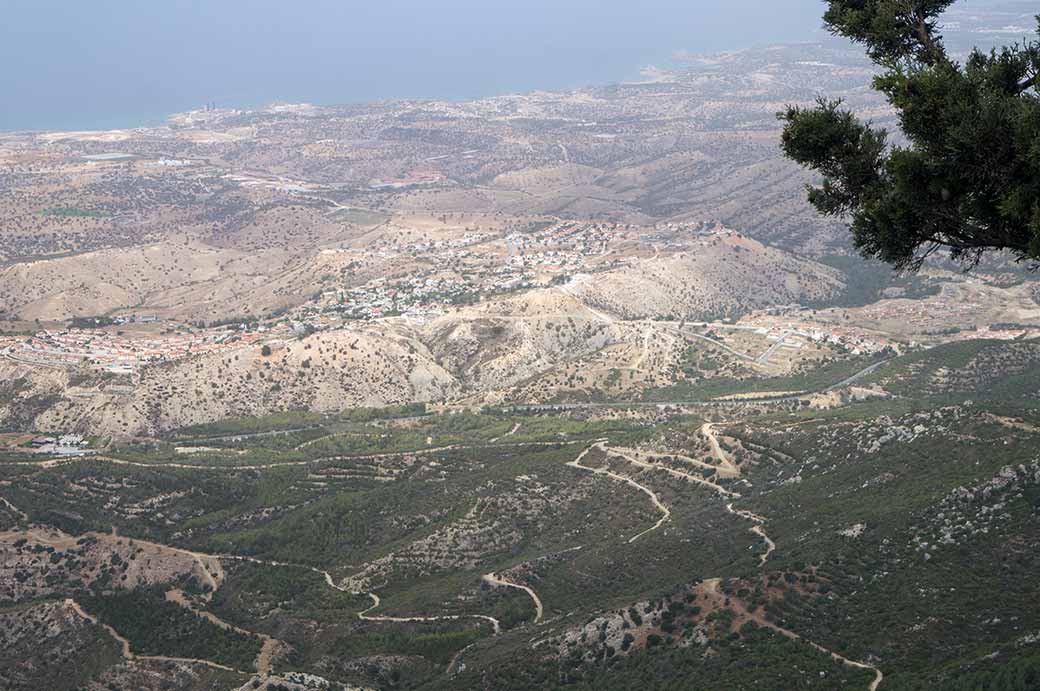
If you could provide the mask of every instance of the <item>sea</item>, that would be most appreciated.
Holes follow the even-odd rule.
[[[307,102],[325,105],[408,98],[458,100],[543,89],[550,90],[639,79],[642,67],[671,65],[677,54],[711,52],[818,39],[824,3],[820,0],[491,0],[219,0],[165,0],[156,3],[137,0],[7,0],[0,28],[0,131],[106,129],[159,124],[172,113],[213,105],[246,108],[273,102]]]

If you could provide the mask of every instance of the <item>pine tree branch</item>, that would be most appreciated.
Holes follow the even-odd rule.
[[[923,49],[923,57],[928,64],[933,64],[944,58],[945,52],[942,47],[935,39],[932,33],[932,28],[928,22],[928,17],[922,12],[914,7],[912,0],[908,0],[909,23],[913,26],[918,41]]]

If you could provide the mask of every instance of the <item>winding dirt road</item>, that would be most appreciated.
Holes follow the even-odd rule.
[[[24,521],[28,520],[28,516],[22,511],[11,503],[10,501],[3,497],[0,497],[0,503],[7,507],[10,511],[18,516],[20,520]]]
[[[310,566],[234,555],[213,555],[141,540],[134,541],[147,551],[168,550],[189,556],[198,564],[203,581],[209,586],[206,601],[221,585],[226,576],[219,560],[230,559],[277,567],[301,568],[322,576],[327,586],[338,591],[369,596],[373,605],[357,613],[358,618],[365,621],[398,623],[448,621],[475,619],[490,623],[495,636],[501,633],[501,621],[491,616],[475,614],[417,616],[393,616],[372,614],[382,605],[379,596],[373,592],[356,592],[339,585],[330,572]],[[583,459],[594,449],[599,449],[645,470],[657,470],[710,488],[721,495],[734,498],[741,496],[701,477],[642,460],[631,450],[607,447],[607,439],[601,439],[586,448],[567,465],[624,483],[646,494],[661,515],[655,524],[628,539],[629,544],[662,527],[671,517],[671,511],[651,488],[631,478],[604,468],[594,468],[582,465]],[[261,674],[272,673],[274,655],[281,642],[268,636],[251,632],[224,621],[212,613],[193,607],[182,591],[173,590],[167,593],[168,598],[223,628],[247,635],[260,637],[264,643],[255,664]],[[715,466],[692,459],[685,459],[696,466],[722,474],[739,476],[740,471],[720,446],[711,426],[707,424],[702,430],[711,443],[719,465]],[[512,588],[524,591],[534,603],[536,613],[534,623],[540,623],[544,617],[544,604],[531,587],[506,580],[493,572],[483,576],[483,580],[492,586]],[[238,671],[211,661],[162,656],[135,656],[130,649],[129,642],[110,626],[102,625],[122,646],[125,657],[198,663],[232,671]],[[760,558],[763,565],[776,547],[761,527],[766,520],[749,512],[733,509],[729,503],[726,510],[756,524],[751,530],[766,542],[768,551]],[[453,445],[430,449],[349,457],[361,460],[428,454],[470,448],[487,448]],[[200,467],[186,464],[169,464],[162,466],[100,457],[114,463],[152,467]],[[497,446],[523,446],[556,445],[558,442],[500,444]],[[95,619],[70,599],[70,604],[78,613],[96,623]],[[325,458],[299,462],[293,465],[316,463],[334,459]],[[286,464],[270,464],[266,466],[241,466],[250,469],[281,466]],[[514,435],[519,428],[517,423],[504,437]],[[118,538],[114,529],[111,539]]]
[[[204,665],[216,669],[242,674],[250,673],[208,660],[203,659],[150,655],[139,655],[132,652],[129,641],[110,626],[102,623],[94,616],[88,613],[74,600],[70,598],[64,601],[65,605],[74,611],[77,615],[106,630],[109,635],[121,645],[122,655],[125,659],[132,660],[173,662]]]
[[[132,539],[135,545],[146,553],[151,550],[156,552],[167,551],[185,555],[194,559],[200,568],[204,580],[211,590],[203,596],[207,602],[211,599],[214,592],[220,587],[225,577],[225,573],[218,557],[216,556],[167,545],[134,538],[126,538]],[[111,539],[119,539],[117,530],[114,526],[111,533]]]
[[[607,447],[605,445],[600,447],[608,454],[619,457],[641,468],[665,472],[673,476],[705,486],[726,497],[739,497],[739,494],[726,489],[713,482],[702,477],[693,475],[665,466],[651,463],[635,458],[630,450],[614,447]],[[705,465],[714,470],[715,466]]]
[[[765,531],[764,526],[768,520],[764,517],[753,513],[749,511],[734,509],[731,501],[726,506],[727,512],[755,523],[748,531],[760,537],[766,545],[766,550],[760,557],[759,567],[763,567],[776,548],[776,544]],[[730,477],[738,477],[742,474],[740,468],[724,450],[719,441],[712,423],[705,423],[701,428],[700,433],[709,441],[713,454],[721,467],[726,468],[727,472],[731,473]]]
[[[807,639],[792,631],[767,620],[760,611],[750,612],[742,602],[735,598],[727,598],[718,590],[721,579],[715,578],[704,581],[703,585],[705,594],[717,603],[725,598],[729,603],[729,607],[735,610],[739,617],[753,621],[760,626],[770,629],[791,640],[803,642],[820,652],[829,655],[833,659],[849,667],[867,670],[874,672],[875,678],[868,687],[868,691],[876,691],[884,679],[882,671],[876,666],[849,659],[821,645]]]
[[[708,441],[712,449],[712,453],[718,461],[720,466],[729,477],[740,477],[741,473],[740,468],[725,451],[718,440],[717,434],[712,423],[706,423],[701,427],[700,432]]]
[[[588,444],[568,466],[625,483],[645,494],[661,515],[655,524],[628,539],[628,545],[661,527],[672,518],[671,511],[651,488],[632,478],[603,467],[584,466],[581,461],[595,448],[644,470],[656,470],[709,488],[723,497],[737,500],[741,495],[703,477],[652,462],[653,458],[635,450],[608,446],[609,439],[542,442],[496,443],[498,439],[514,435],[520,427],[518,422],[509,432],[487,444],[473,446],[453,445],[408,451],[352,456],[339,456],[255,466],[251,465],[218,467],[183,464],[148,464],[101,456],[95,458],[112,463],[161,469],[166,467],[209,470],[256,470],[297,465],[306,465],[339,460],[369,460],[433,454],[454,450],[481,449],[492,447],[528,447]],[[338,584],[330,572],[310,566],[232,555],[212,555],[135,539],[134,543],[147,550],[170,550],[190,557],[196,561],[209,591],[204,597],[208,601],[225,579],[221,559],[239,560],[262,565],[304,569],[322,576],[327,586],[340,592],[368,596],[373,604],[357,613],[358,620],[395,623],[476,620],[489,623],[495,636],[501,634],[501,622],[494,617],[478,614],[452,614],[425,616],[394,616],[373,614],[382,604],[376,592],[355,591]],[[167,598],[188,608],[220,627],[246,635],[261,637],[263,645],[255,663],[258,671],[264,675],[272,673],[273,659],[282,643],[273,638],[237,627],[204,610],[196,609],[181,590],[170,590]],[[802,641],[847,666],[871,671],[876,675],[868,691],[876,691],[884,679],[883,673],[875,666],[849,659],[766,620],[761,613],[751,613],[740,600],[732,599],[731,605],[738,615],[791,639]],[[669,455],[697,468],[714,471],[716,477],[739,478],[742,470],[723,448],[712,423],[705,423],[700,431],[709,443],[717,465],[684,456]],[[64,603],[82,617],[105,629],[121,645],[124,658],[202,664],[216,669],[249,674],[208,660],[161,656],[136,655],[132,652],[129,641],[108,625],[102,624],[71,598]],[[766,518],[747,510],[735,509],[732,500],[724,506],[727,512],[754,524],[749,530],[764,541],[767,549],[760,556],[759,566],[764,566],[777,547],[765,531]],[[492,571],[481,578],[491,586],[523,590],[535,605],[535,624],[542,623],[545,607],[536,592],[529,586],[511,581]],[[722,598],[718,590],[720,578],[704,581],[705,591]],[[470,645],[454,655],[446,671],[450,674]],[[25,519],[26,515],[0,496],[0,502]]]
[[[726,510],[732,514],[753,522],[755,524],[748,530],[761,538],[766,545],[766,551],[760,557],[759,567],[764,566],[770,555],[775,551],[776,546],[773,540],[768,536],[763,527],[766,522],[765,518],[756,514],[747,511],[734,509],[731,502],[726,505]]]
[[[647,487],[627,477],[602,468],[593,468],[580,465],[583,459],[593,448],[602,448],[607,440],[602,440],[582,451],[577,458],[566,465],[598,474],[607,476],[618,481],[623,482],[648,495],[655,507],[663,514],[656,524],[629,539],[627,543],[632,543],[641,537],[658,529],[671,518],[671,511],[660,500],[657,494]]]
[[[740,494],[728,490],[709,480],[667,467],[646,462],[636,458],[632,455],[633,451],[602,445],[597,445],[607,453],[621,458],[642,468],[666,472],[672,475],[708,487],[726,498],[740,498]],[[756,523],[748,530],[760,537],[766,545],[766,550],[760,557],[760,566],[764,565],[776,548],[775,544],[765,531],[763,527],[766,522],[765,518],[747,511],[734,509],[731,501],[726,506],[726,510],[731,514]],[[715,446],[718,450],[720,455],[720,463],[724,463],[726,459],[716,441]],[[700,463],[708,468],[715,469],[716,466]],[[733,467],[739,477],[739,468]]]
[[[263,633],[249,631],[221,619],[211,612],[196,608],[184,591],[174,588],[165,593],[166,600],[172,602],[205,619],[222,629],[235,632],[250,637],[255,636],[261,639],[262,645],[254,664],[257,672],[262,675],[270,675],[273,671],[273,663],[274,653],[285,644]]]
[[[456,621],[468,619],[477,619],[491,624],[494,636],[501,634],[501,622],[492,616],[473,614],[418,616],[387,616],[369,614],[381,605],[380,597],[374,592],[354,592],[336,583],[331,573],[311,566],[233,555],[211,555],[135,539],[134,544],[152,548],[168,550],[188,555],[196,559],[209,581],[215,587],[203,597],[208,601],[224,579],[225,573],[219,563],[221,559],[237,560],[261,565],[303,569],[323,576],[327,586],[338,591],[355,595],[367,595],[372,601],[372,606],[357,613],[358,618],[365,621],[402,623],[417,622]],[[265,634],[247,630],[225,621],[210,612],[196,608],[184,592],[178,589],[170,589],[165,595],[167,600],[176,603],[222,628],[262,639],[262,646],[255,663],[256,671],[262,675],[273,674],[273,656],[284,643]],[[166,656],[139,655],[132,652],[129,641],[109,625],[100,623],[97,618],[89,614],[74,599],[67,599],[64,603],[82,617],[103,628],[121,645],[124,657],[128,659],[180,662],[203,664],[214,668],[245,674],[250,673],[207,660]],[[542,605],[533,590],[513,584],[507,584],[527,591],[536,603],[537,613],[536,622],[542,618]],[[16,532],[22,534],[46,536],[42,531]],[[12,537],[17,533],[8,531],[0,537]],[[215,575],[206,566],[216,565]],[[73,536],[63,536],[74,541]],[[112,538],[117,537],[113,531]]]
[[[526,592],[530,597],[534,604],[536,612],[535,618],[533,623],[537,624],[542,620],[544,612],[543,605],[539,597],[533,589],[525,585],[512,582],[501,578],[494,573],[489,573],[482,577],[485,582],[496,587],[503,587],[517,589]]]
[[[397,617],[378,615],[368,615],[371,611],[378,608],[381,604],[379,596],[373,592],[368,592],[367,595],[372,599],[373,603],[370,607],[358,613],[358,618],[366,621],[403,623],[414,622],[429,622],[450,620],[455,621],[471,618],[483,620],[491,623],[494,635],[499,635],[501,631],[500,621],[495,618],[486,615],[472,614],[450,615]]]
[[[483,620],[491,623],[494,633],[499,634],[501,629],[500,622],[493,617],[475,614],[395,617],[368,614],[381,605],[381,600],[375,592],[354,591],[337,584],[330,572],[305,565],[265,560],[250,557],[231,555],[221,555],[220,558],[243,561],[261,565],[303,569],[323,576],[327,586],[337,591],[354,595],[366,595],[374,602],[370,607],[358,613],[358,619],[377,622],[426,622],[442,620],[459,620],[467,618],[474,618]]]

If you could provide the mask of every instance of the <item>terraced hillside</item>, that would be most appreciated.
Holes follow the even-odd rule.
[[[160,439],[118,444],[93,457],[43,461],[21,453],[3,458],[0,596],[10,611],[48,618],[49,627],[15,634],[44,652],[84,634],[107,652],[68,666],[76,685],[126,687],[153,670],[183,689],[312,684],[325,688],[662,688],[758,688],[765,678],[778,688],[844,689],[1011,688],[1006,680],[1036,678],[1040,653],[1035,556],[1040,534],[1040,411],[1034,401],[978,378],[974,401],[927,390],[916,396],[891,385],[906,372],[926,373],[957,356],[982,363],[1019,361],[1029,343],[980,343],[898,357],[868,371],[892,397],[814,409],[778,396],[730,405],[643,406],[621,402],[562,408],[432,414],[417,407],[333,415],[312,413],[232,420],[174,432]],[[20,667],[12,689],[45,683],[46,667]]]
[[[818,216],[804,198],[809,174],[782,156],[777,111],[831,97],[894,134],[899,127],[858,47],[829,42],[676,57],[671,68],[648,68],[639,82],[457,101],[410,100],[336,106],[293,104],[191,111],[154,126],[109,131],[0,133],[0,691],[718,691],[1035,691],[1040,685],[1040,284],[1034,268],[992,256],[966,272],[935,257],[908,275],[854,257],[844,224]],[[1022,0],[991,0],[944,15],[944,44],[962,61],[968,46],[1022,33],[1036,11]]]

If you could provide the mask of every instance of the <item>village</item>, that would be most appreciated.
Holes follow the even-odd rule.
[[[68,368],[85,365],[116,375],[134,375],[142,365],[227,350],[273,338],[299,336],[343,326],[347,322],[404,317],[420,324],[456,308],[517,291],[559,285],[574,275],[591,273],[633,261],[628,257],[615,257],[609,250],[613,243],[629,241],[649,252],[677,252],[739,234],[717,223],[660,223],[640,230],[603,224],[551,220],[532,224],[524,232],[494,233],[471,230],[457,236],[406,243],[381,242],[364,249],[336,248],[321,250],[326,254],[345,254],[386,259],[407,256],[430,268],[381,277],[359,286],[332,287],[282,316],[206,329],[153,316],[118,316],[101,320],[74,320],[68,328],[44,328],[31,335],[0,336],[0,356],[30,366]],[[898,319],[926,334],[935,315],[955,315],[967,319],[986,313],[986,305],[939,295],[922,301],[885,300],[860,309],[859,319],[817,318],[816,312],[800,305],[779,306],[749,315],[737,323],[714,323],[711,328],[749,329],[780,348],[796,349],[809,342],[832,344],[855,354],[878,352],[899,342],[901,347],[916,347],[915,340],[892,338],[869,322]],[[941,335],[949,337],[1018,338],[1027,332],[1010,324],[999,329],[979,325]]]
[[[354,254],[361,258],[391,259],[404,255],[435,266],[429,270],[400,277],[383,277],[362,286],[337,288],[323,291],[316,305],[307,305],[299,311],[298,319],[306,323],[321,314],[334,314],[349,320],[370,320],[402,315],[417,318],[435,316],[454,306],[470,304],[486,298],[528,288],[546,287],[575,273],[590,271],[590,261],[607,255],[609,232],[604,225],[552,222],[532,233],[513,232],[503,237],[488,233],[468,231],[459,237],[403,244],[385,243],[370,249],[325,249],[324,254]],[[597,263],[599,267],[613,266],[613,261]]]
[[[32,366],[66,368],[84,364],[93,366],[111,374],[130,375],[145,363],[171,361],[197,354],[210,353],[255,342],[268,334],[270,328],[261,326],[254,330],[247,330],[244,325],[200,331],[184,324],[168,324],[162,333],[127,333],[109,328],[84,328],[46,329],[29,336],[0,336],[0,353],[7,359]]]

